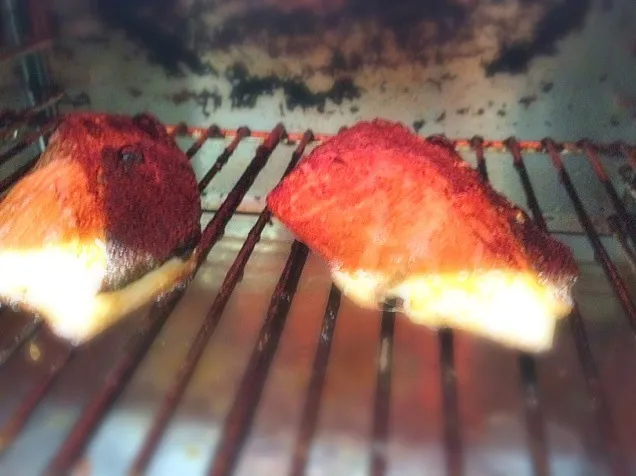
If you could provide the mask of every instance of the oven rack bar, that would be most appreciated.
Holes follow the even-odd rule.
[[[555,143],[560,153],[569,154],[584,154],[587,146],[592,146],[597,152],[609,157],[615,157],[626,158],[631,167],[636,170],[636,145],[620,141],[610,142],[595,142],[584,139],[579,141],[567,141]],[[447,138],[438,134],[431,137],[443,137],[460,151],[472,151],[475,143],[480,142],[484,151],[503,152],[507,151],[507,140],[490,140],[477,135],[471,138]],[[543,140],[517,140],[521,151],[528,153],[544,153],[545,147]],[[188,126],[184,134],[196,138],[205,133],[205,127]],[[302,139],[303,133],[290,132],[286,139],[286,143],[291,144],[296,143]],[[252,130],[249,137],[260,141],[268,136],[268,131]],[[324,133],[314,133],[314,141],[320,143],[334,136],[336,134]],[[221,134],[225,137],[232,137],[238,134],[239,129],[220,129]],[[175,127],[168,124],[167,128],[170,132]]]
[[[556,150],[562,154],[585,154],[589,156],[590,151],[609,157],[615,157],[626,161],[632,169],[636,170],[636,144],[627,143],[623,141],[605,142],[591,141],[587,139],[576,141],[554,142]],[[253,130],[245,126],[234,129],[221,128],[215,125],[211,127],[194,126],[182,123],[166,125],[167,131],[176,136],[187,136],[204,141],[211,138],[232,138],[239,136],[243,139],[247,139],[260,141],[266,139],[271,131],[259,130]],[[474,151],[477,143],[482,151],[507,152],[509,139],[501,140],[490,140],[477,135],[471,138],[448,138],[436,134],[435,137],[443,137],[461,151]],[[23,111],[14,111],[14,123],[3,124],[3,129],[19,127],[24,117],[33,117],[40,111],[56,104],[66,97],[64,93],[56,92],[41,103]],[[545,140],[516,140],[520,149],[523,153],[545,153]],[[303,140],[305,132],[288,132],[284,140],[285,144],[296,144]],[[320,143],[336,135],[331,133],[321,133],[313,132],[311,143]],[[26,138],[25,141],[32,142]]]
[[[0,111],[0,118],[7,118],[0,125],[0,140],[6,140],[18,132],[21,128],[33,125],[37,118],[40,112],[55,106],[66,96],[63,92],[57,92],[50,95],[37,105],[19,112],[8,110]]]
[[[6,51],[0,52],[0,64],[16,60],[33,53],[49,49],[52,45],[52,39],[48,38],[48,39],[33,41],[23,46],[12,48]]]

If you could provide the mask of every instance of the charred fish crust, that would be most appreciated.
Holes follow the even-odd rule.
[[[129,118],[123,116],[115,115],[109,115],[104,117],[105,125],[117,131],[123,132],[130,131],[131,127],[131,122]]]
[[[119,290],[158,268],[174,257],[185,262],[191,258],[200,240],[201,233],[196,233],[178,246],[168,255],[159,260],[149,253],[131,249],[117,240],[109,240],[106,244],[107,259],[106,274],[99,292],[110,292]]]
[[[131,145],[126,145],[120,148],[117,152],[117,157],[118,159],[128,171],[132,165],[144,162],[144,151],[138,146],[133,144]]]
[[[178,247],[173,251],[172,256],[179,258],[185,261],[189,259],[198,245],[201,237],[201,233],[197,233],[188,240]]]
[[[166,132],[165,127],[152,115],[148,113],[141,113],[134,116],[133,119],[134,124],[141,130],[147,133],[151,138],[157,139],[164,138],[168,136]]]
[[[101,151],[101,157],[104,162],[109,162],[113,163],[117,160],[118,154],[118,150],[114,147],[109,146],[105,146]]]
[[[85,129],[87,133],[93,137],[98,137],[100,132],[100,129],[96,123],[92,120],[88,118],[83,118],[79,121]]]
[[[454,142],[443,134],[437,134],[430,136],[426,139],[428,143],[433,144],[454,153],[456,152],[456,150]]]

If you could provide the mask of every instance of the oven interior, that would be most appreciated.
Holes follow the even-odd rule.
[[[205,253],[196,276],[187,288],[145,308],[81,348],[73,348],[56,338],[34,317],[5,307],[0,310],[0,473],[15,475],[47,474],[110,475],[119,474],[398,475],[626,475],[636,473],[636,412],[632,411],[636,388],[636,305],[636,219],[636,148],[630,123],[612,139],[608,132],[553,139],[551,134],[526,134],[502,135],[491,128],[485,133],[448,135],[462,155],[499,189],[573,249],[581,270],[574,312],[559,325],[552,352],[539,356],[525,355],[450,329],[434,331],[414,325],[389,307],[378,313],[358,309],[332,285],[326,265],[274,220],[264,206],[264,197],[303,156],[338,130],[329,119],[306,110],[286,119],[257,108],[217,113],[190,121],[164,114],[168,129],[192,161],[202,194]],[[4,2],[2,68],[19,78],[19,92],[3,102],[0,118],[0,189],[3,193],[31,169],[61,113],[84,108],[106,109],[104,98],[95,104],[56,81],[55,46],[42,2],[30,1],[25,34],[16,18],[16,2]],[[337,120],[350,124],[357,118],[344,115]],[[136,102],[127,113],[143,112]]]

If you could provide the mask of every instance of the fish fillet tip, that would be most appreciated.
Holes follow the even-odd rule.
[[[541,284],[532,273],[495,271],[480,273],[461,273],[445,275],[431,275],[413,276],[393,286],[381,274],[360,271],[348,272],[331,267],[331,273],[334,284],[354,303],[366,309],[379,309],[386,298],[399,298],[402,302],[401,310],[412,322],[431,328],[450,327],[493,340],[504,346],[533,353],[546,352],[552,348],[557,320],[569,314],[572,308],[571,300],[563,298],[562,289],[558,294],[550,284]]]
[[[196,252],[186,261],[174,257],[135,281],[116,291],[94,293],[87,289],[79,296],[77,287],[69,285],[62,288],[56,293],[42,293],[42,286],[29,287],[29,283],[24,283],[19,293],[6,289],[0,289],[0,298],[41,318],[54,335],[74,346],[80,346],[145,306],[158,300],[190,279],[196,269]]]

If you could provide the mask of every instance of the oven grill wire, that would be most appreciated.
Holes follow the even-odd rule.
[[[622,278],[600,240],[563,163],[562,153],[585,153],[616,210],[617,227],[622,229],[626,251],[636,244],[632,219],[626,211],[600,161],[599,154],[622,158],[633,167],[634,147],[623,143],[599,144],[585,141],[556,144],[551,138],[540,141],[491,141],[476,137],[451,141],[457,149],[474,151],[482,179],[489,180],[485,157],[487,151],[508,151],[519,176],[531,214],[538,226],[548,229],[524,163],[523,153],[544,153],[551,159],[600,264],[625,312],[632,329],[636,332],[636,309]],[[264,323],[221,433],[220,442],[207,472],[214,476],[232,474],[250,429],[309,251],[302,243],[295,241],[271,299]],[[277,146],[282,143],[295,144],[296,148],[283,175],[287,175],[299,161],[309,143],[322,141],[330,136],[307,131],[301,134],[288,133],[281,123],[270,132],[252,131],[246,127],[228,131],[214,124],[206,129],[179,124],[166,127],[173,136],[191,136],[196,140],[186,153],[191,160],[208,140],[232,139],[198,184],[201,192],[230,159],[240,143],[249,138],[260,141],[253,159],[204,231],[198,261],[199,267],[216,243],[244,197]],[[99,426],[143,359],[150,346],[182,296],[184,290],[178,290],[153,308],[139,330],[129,341],[125,352],[115,363],[103,384],[83,411],[47,468],[46,474],[65,474],[73,468]],[[143,474],[154,455],[172,415],[176,409],[207,343],[214,331],[271,214],[265,208],[250,231],[169,388],[165,395],[129,474]],[[341,300],[341,292],[332,284],[327,301],[293,454],[290,475],[304,474],[321,407],[321,397]],[[577,305],[568,320],[604,450],[604,456],[611,475],[629,475],[627,459],[619,441],[589,342],[585,326]],[[380,476],[387,470],[386,444],[389,431],[389,410],[395,313],[388,302],[382,314],[379,336],[376,383],[371,440],[370,474]],[[438,333],[442,400],[444,419],[444,448],[447,473],[454,476],[464,473],[462,438],[454,360],[453,331],[442,328]],[[520,352],[518,364],[525,414],[527,439],[534,475],[550,475],[548,450],[535,358]],[[0,430],[0,455],[11,445],[67,364],[80,352],[69,348],[34,387]],[[28,133],[0,154],[0,163],[7,162],[42,136],[48,136],[57,125],[54,121]],[[41,321],[34,320],[25,326],[11,345],[0,351],[0,370],[41,327]],[[0,183],[0,192],[4,192],[33,166],[37,157]],[[5,127],[23,127],[30,111],[16,116],[16,123]]]
[[[537,377],[536,363],[534,358],[526,353],[520,353],[518,357],[518,363],[526,422],[527,440],[530,450],[533,473],[538,476],[548,476],[549,470],[548,453],[544,427],[543,415],[540,403],[540,398]],[[484,180],[489,181],[483,147],[483,140],[479,138],[472,141],[472,145],[475,150],[479,172]],[[509,146],[514,158],[518,151],[518,146],[515,140],[509,140]]]
[[[0,54],[0,64],[5,63],[12,62],[18,59],[36,52],[38,52],[49,49],[52,45],[52,39],[48,38],[39,40],[33,41],[23,46],[12,48],[1,53]]]
[[[601,386],[597,365],[591,351],[587,334],[577,303],[575,303],[574,309],[569,318],[570,326],[577,352],[593,407],[596,421],[602,440],[608,465],[613,475],[621,476],[629,474],[627,459],[620,447],[605,395]],[[596,259],[602,259],[598,253],[599,249],[605,251],[593,228],[589,226],[590,221],[570,181],[554,141],[547,140],[546,145],[555,165],[559,171],[573,203],[580,205],[577,209],[581,223],[584,227],[591,243],[597,253]],[[515,165],[520,177],[535,222],[544,230],[548,229],[531,184],[518,143],[512,138],[508,143]],[[604,270],[616,293],[621,294],[616,284],[612,279],[608,269],[604,265]],[[619,275],[618,280],[623,283]],[[607,258],[611,264],[611,259]]]

